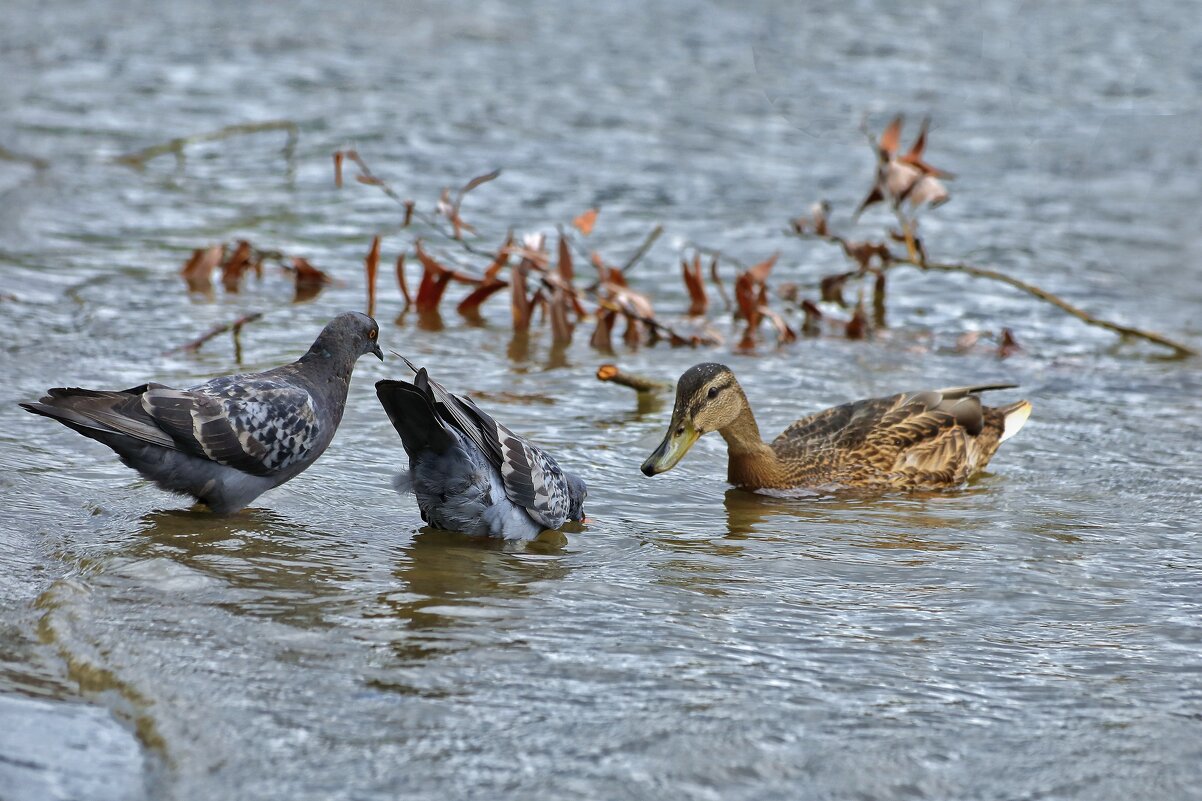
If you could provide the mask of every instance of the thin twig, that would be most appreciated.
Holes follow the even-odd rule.
[[[1105,329],[1124,336],[1135,337],[1172,350],[1176,359],[1198,355],[1195,349],[1156,333],[1112,322],[1091,314],[1047,290],[997,270],[958,262],[934,262],[923,259],[921,249],[917,249],[918,255],[901,258],[893,256],[881,268],[886,269],[899,265],[910,266],[921,270],[963,273],[972,276],[1001,282],[1027,293],[1056,307],[1087,324]],[[804,231],[788,231],[789,235],[805,239],[814,239],[839,244],[850,258],[851,243],[843,237],[833,234],[821,235]]]
[[[288,132],[288,139],[283,150],[287,156],[294,151],[299,135],[299,127],[295,122],[288,120],[272,120],[263,122],[229,125],[213,131],[178,138],[115,158],[116,162],[136,167],[141,167],[154,158],[170,153],[176,154],[177,158],[182,158],[186,147],[192,144],[275,130],[284,130]]]
[[[657,225],[649,233],[641,245],[620,270],[625,273],[632,269],[646,254],[662,234],[664,229],[662,225]]]
[[[0,144],[0,161],[8,161],[25,164],[37,170],[41,170],[50,166],[50,161],[11,150]]]
[[[1023,291],[1056,307],[1087,324],[1105,329],[1124,336],[1139,338],[1172,350],[1176,358],[1184,358],[1198,355],[1196,350],[1159,334],[1109,321],[1095,316],[1044,289],[999,271],[962,263],[926,262],[910,259],[895,262],[921,269],[948,272],[957,272],[1001,282]]]
[[[228,331],[239,332],[244,325],[259,319],[263,316],[263,312],[255,312],[243,316],[231,322],[214,328],[193,340],[165,351],[164,355],[180,352],[196,352],[207,342],[217,336]]]

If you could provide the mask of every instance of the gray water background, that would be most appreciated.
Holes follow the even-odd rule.
[[[244,370],[293,359],[334,313],[363,306],[362,255],[378,232],[388,260],[411,242],[394,203],[368,186],[333,187],[330,153],[353,145],[405,195],[429,211],[440,189],[500,166],[503,176],[469,196],[463,213],[491,247],[509,230],[550,233],[590,206],[603,208],[589,245],[620,263],[658,222],[667,233],[630,277],[668,319],[686,305],[675,261],[682,243],[701,242],[751,262],[782,252],[773,280],[811,286],[842,263],[830,246],[783,237],[784,222],[826,197],[842,230],[868,237],[890,220],[880,210],[848,223],[872,173],[858,121],[934,114],[929,160],[958,174],[952,202],[922,222],[931,255],[994,265],[1109,317],[1199,343],[1200,30],[1196,4],[786,3],[291,3],[7,2],[0,40],[0,364],[0,799],[655,798],[705,799],[1202,798],[1199,364],[1166,360],[1004,288],[961,277],[898,272],[891,283],[891,330],[870,343],[824,338],[745,355],[723,348],[594,352],[583,337],[558,354],[540,331],[527,348],[511,342],[505,301],[492,301],[479,328],[446,311],[443,331],[421,329],[382,279],[382,344],[432,366],[449,387],[486,394],[485,406],[583,473],[591,487],[587,527],[516,552],[424,529],[412,503],[388,489],[403,453],[370,388],[377,378],[405,376],[398,360],[359,364],[344,425],[330,450],[309,472],[228,520],[198,515],[120,466],[106,449],[15,407],[53,385],[124,387],[152,378],[176,386],[240,369],[228,337],[193,355],[163,352],[246,311],[268,312],[241,335]],[[909,388],[1014,380],[1036,407],[1032,421],[968,490],[923,496],[778,500],[727,491],[721,439],[705,438],[677,470],[649,481],[636,468],[662,434],[669,410],[591,378],[608,360],[668,380],[698,360],[726,361],[745,385],[766,435],[825,405]],[[189,298],[176,272],[193,248],[238,237],[305,256],[341,280],[310,303],[291,305],[289,279],[273,272],[236,295]],[[178,136],[264,119],[292,119],[301,133],[290,155],[279,132],[203,144],[132,170],[112,158]],[[1002,362],[988,344],[958,351],[960,334],[1012,328],[1025,350]],[[427,232],[443,256],[481,268]]]

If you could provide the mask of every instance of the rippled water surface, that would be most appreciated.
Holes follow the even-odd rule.
[[[404,317],[392,279],[381,281],[382,344],[412,357],[580,470],[591,486],[588,525],[511,550],[424,528],[413,504],[388,488],[404,454],[371,389],[377,378],[406,376],[398,360],[359,363],[346,417],[331,450],[309,471],[237,516],[216,519],[146,485],[97,444],[16,408],[52,385],[125,387],[150,379],[178,385],[240,369],[229,337],[192,354],[164,351],[244,312],[267,312],[241,333],[241,368],[258,369],[296,357],[334,313],[364,306],[362,259],[372,235],[383,234],[386,261],[411,244],[397,205],[370,186],[333,186],[330,153],[353,145],[404,195],[430,211],[440,189],[500,166],[502,177],[470,194],[463,211],[489,247],[513,230],[549,233],[592,205],[603,209],[588,245],[621,264],[657,222],[666,234],[629,276],[669,320],[685,307],[676,254],[692,240],[754,262],[781,251],[773,280],[811,286],[842,263],[830,246],[785,238],[785,222],[825,196],[841,229],[868,236],[888,220],[875,210],[853,229],[847,218],[872,175],[858,120],[935,113],[929,159],[958,174],[953,200],[922,223],[933,255],[979,261],[1039,283],[1102,315],[1202,343],[1199,223],[1200,34],[1191,3],[1153,2],[1137,12],[1104,5],[938,4],[891,10],[866,4],[582,3],[350,3],[15,3],[0,30],[0,396],[0,799],[871,798],[1202,798],[1202,607],[1199,602],[1202,377],[1196,361],[1169,361],[1001,287],[899,271],[890,283],[892,328],[869,343],[828,337],[739,355],[730,348],[592,351],[585,336],[556,352],[541,328],[525,343],[512,339],[502,296],[472,325],[447,308],[440,325]],[[1030,424],[966,490],[917,496],[769,499],[727,489],[721,439],[705,437],[676,471],[648,480],[637,469],[663,432],[670,407],[594,381],[596,365],[608,360],[668,380],[699,360],[725,360],[741,378],[766,434],[813,410],[852,398],[979,381],[1016,381],[1036,408]],[[307,257],[340,280],[310,302],[292,305],[289,278],[272,271],[240,293],[189,298],[177,270],[194,247],[239,238]],[[279,131],[202,144],[131,170],[113,158],[175,137],[274,118],[300,127],[294,149]],[[1001,361],[989,341],[958,350],[959,335],[1011,327],[1025,350]],[[423,230],[439,255],[478,270],[485,264]]]

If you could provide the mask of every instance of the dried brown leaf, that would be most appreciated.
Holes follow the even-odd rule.
[[[333,283],[332,278],[326,273],[312,265],[309,261],[301,257],[292,257],[296,286],[323,286]]]
[[[579,230],[584,236],[588,236],[592,231],[595,225],[599,211],[599,208],[592,208],[577,216],[573,221],[573,226]]]
[[[780,254],[775,252],[771,257],[751,267],[747,270],[747,274],[756,282],[762,284],[766,281]]]
[[[903,122],[903,117],[899,114],[891,121],[882,134],[879,145],[880,149],[886,154],[888,158],[892,158],[900,146],[900,139]]]
[[[375,236],[368,254],[365,258],[365,264],[367,291],[367,309],[366,314],[371,317],[375,315],[376,288],[380,251],[380,236]]]
[[[845,332],[848,339],[856,340],[865,338],[869,331],[869,321],[862,302],[858,302],[851,319],[847,322]]]
[[[708,306],[708,299],[705,291],[704,278],[702,271],[700,253],[696,253],[692,262],[682,259],[681,263],[683,280],[690,298],[690,304],[687,312],[688,316],[700,316],[706,313]]]
[[[765,318],[769,320],[777,332],[778,342],[783,343],[791,342],[797,340],[797,334],[788,324],[780,314],[766,306],[761,306],[759,309],[760,314]]]
[[[396,261],[395,270],[398,286],[405,301],[405,306],[406,310],[412,304],[413,300],[409,289],[407,285],[407,281],[405,273],[405,253],[401,252]]]
[[[1004,359],[1024,350],[1018,342],[1010,328],[1002,328],[998,353],[999,358]]]
[[[211,291],[212,281],[212,272],[222,261],[225,249],[225,245],[217,245],[200,249],[194,251],[192,256],[182,269],[181,274],[185,279],[189,287],[189,291],[207,293]]]
[[[887,288],[886,273],[882,271],[877,274],[874,282],[873,293],[873,322],[876,327],[883,328],[886,326],[886,300]]]
[[[423,267],[423,272],[415,303],[417,311],[421,314],[438,310],[447,286],[453,276],[453,272],[445,267],[424,251],[421,240],[416,240],[415,245],[415,251]]]
[[[549,301],[549,314],[551,326],[553,344],[564,345],[571,343],[574,327],[567,315],[572,308],[568,292],[562,287],[557,287],[552,291]]]
[[[729,311],[731,308],[731,301],[719,274],[719,258],[717,254],[714,254],[710,266],[710,276],[712,281],[716,287],[723,302],[724,309]]]
[[[594,348],[607,351],[612,351],[612,332],[616,318],[616,313],[610,309],[598,308],[596,315],[597,325],[590,339],[590,345]]]
[[[801,307],[804,314],[804,319],[802,331],[806,336],[818,336],[821,332],[821,321],[823,317],[821,310],[811,301],[807,299],[802,301]]]
[[[523,259],[512,272],[510,283],[511,293],[511,306],[513,330],[518,333],[528,331],[530,324],[534,305],[528,294],[527,272],[532,268],[528,260]]]
[[[623,313],[626,320],[626,327],[623,335],[623,339],[627,347],[636,348],[642,343],[643,337],[643,325],[638,318],[629,313]]]
[[[560,277],[570,286],[574,277],[574,272],[572,258],[567,239],[561,234],[558,247],[558,272]]]
[[[221,266],[221,280],[226,291],[235,293],[239,291],[243,276],[251,266],[250,261],[252,250],[250,243],[245,240],[241,240],[230,255]]]
[[[855,272],[844,272],[823,277],[820,281],[820,294],[822,302],[831,302],[843,307],[847,305],[843,295],[843,290],[847,280],[858,273]]]
[[[466,296],[457,306],[457,312],[465,316],[470,317],[479,316],[479,308],[483,302],[496,293],[508,286],[507,282],[497,279],[483,283]]]

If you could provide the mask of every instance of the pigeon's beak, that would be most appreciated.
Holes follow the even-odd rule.
[[[377,356],[383,362],[384,357],[382,352],[378,344],[373,342],[372,347],[370,352]]]
[[[641,468],[642,472],[648,476],[653,476],[671,469],[679,462],[700,436],[691,423],[686,421],[676,430],[670,430],[656,450],[646,459]]]

